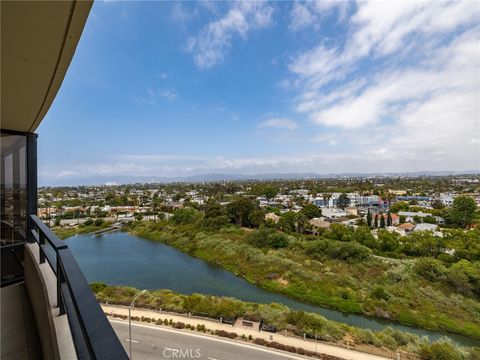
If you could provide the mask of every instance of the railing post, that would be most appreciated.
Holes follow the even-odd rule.
[[[60,252],[56,251],[56,261],[57,283],[57,305],[59,308],[59,315],[61,315],[65,314],[65,306],[63,301],[61,285],[65,281],[64,278],[63,270],[60,262],[61,262],[60,258],[59,253]]]
[[[39,252],[40,264],[45,263],[45,256],[44,251],[42,247],[42,245],[45,245],[45,234],[41,231],[39,229],[39,242],[40,240],[39,247]]]

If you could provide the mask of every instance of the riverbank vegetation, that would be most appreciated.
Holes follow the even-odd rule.
[[[318,314],[292,310],[283,305],[274,303],[268,304],[260,304],[240,301],[234,298],[210,296],[199,294],[186,295],[167,290],[154,290],[141,295],[137,300],[136,307],[190,314],[216,319],[242,317],[257,321],[262,320],[268,324],[276,327],[277,331],[286,332],[299,336],[305,335],[311,338],[317,336],[319,340],[334,342],[347,341],[359,344],[369,345],[390,350],[396,350],[400,349],[418,354],[421,359],[478,359],[478,349],[460,349],[447,340],[442,340],[432,343],[415,335],[388,328],[378,332],[352,327],[326,319]],[[100,283],[93,283],[91,287],[99,300],[119,304],[128,305],[138,290],[130,287],[116,286],[110,286]]]
[[[371,242],[375,240],[367,229],[360,227],[355,230],[339,225],[325,231],[319,236],[311,236],[280,230],[261,223],[258,229],[245,228],[230,224],[229,220],[242,217],[242,213],[227,209],[227,214],[218,212],[218,208],[207,209],[205,215],[194,209],[189,208],[176,211],[172,219],[155,222],[132,222],[128,229],[132,234],[168,244],[192,255],[217,264],[259,286],[310,304],[329,307],[346,312],[370,315],[428,329],[449,331],[480,339],[479,264],[474,240],[468,239],[469,246],[460,260],[454,257],[447,259],[428,257],[419,259],[389,260],[374,257]],[[425,246],[435,247],[428,239],[426,234]],[[255,221],[255,216],[250,215],[250,221]],[[447,237],[445,241],[458,241]],[[465,248],[467,242],[462,242],[461,246]]]
[[[73,226],[68,226],[60,227],[62,226],[57,226],[52,229],[57,236],[62,239],[65,239],[78,234],[88,234],[100,230],[104,229],[110,226],[112,223],[99,218],[95,220],[87,219],[84,223]]]

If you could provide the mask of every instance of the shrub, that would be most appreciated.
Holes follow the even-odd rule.
[[[90,218],[89,218],[83,223],[85,226],[89,226],[93,224],[95,222]]]
[[[287,345],[286,347],[286,351],[293,353],[296,353],[297,352],[297,348],[294,346]]]
[[[267,344],[267,341],[261,338],[255,338],[253,342],[258,345],[262,345],[263,346]]]
[[[195,209],[191,208],[185,208],[183,209],[179,209],[175,211],[171,219],[172,222],[176,224],[190,224],[194,223],[202,217],[202,213],[199,211]]]
[[[441,277],[445,275],[447,270],[443,264],[438,260],[430,258],[423,258],[417,260],[414,267],[414,271],[419,275],[428,280],[433,281],[437,280]]]
[[[105,289],[108,286],[104,283],[100,282],[95,282],[90,284],[90,287],[94,293],[98,293]]]
[[[323,240],[317,240],[308,244],[306,248],[306,254],[316,259],[321,260],[327,258],[354,261],[363,261],[368,260],[371,256],[371,250],[368,248],[356,242],[346,242]]]
[[[179,329],[184,329],[185,327],[185,323],[181,322],[176,322],[173,326],[174,328]]]
[[[384,299],[382,300],[388,301],[390,297],[390,295],[386,292],[384,288],[378,285],[372,293],[373,296],[379,299]]]
[[[285,234],[278,233],[273,229],[263,226],[256,231],[249,233],[246,238],[247,242],[256,247],[263,248],[282,248],[288,246],[289,242],[288,238]]]
[[[226,337],[232,339],[234,339],[238,337],[238,335],[236,333],[224,331],[225,330],[216,330],[214,334],[222,337]]]
[[[461,360],[462,358],[460,353],[450,342],[444,341],[440,341],[429,344],[426,344],[421,347],[419,354],[421,360]]]
[[[97,218],[94,223],[95,226],[101,226],[103,224],[104,220],[99,218]]]
[[[225,215],[220,215],[222,216],[204,218],[202,221],[202,227],[210,231],[217,231],[229,225],[230,225],[230,219]]]

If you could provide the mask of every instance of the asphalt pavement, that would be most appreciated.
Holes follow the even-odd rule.
[[[218,337],[202,335],[196,332],[181,331],[169,328],[132,323],[132,359],[139,360],[170,359],[224,360],[305,360],[310,358],[302,356],[281,352],[264,347]],[[130,343],[128,325],[128,321],[110,320],[113,327],[122,344],[128,353]]]

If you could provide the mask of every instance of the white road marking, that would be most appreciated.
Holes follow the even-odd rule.
[[[218,359],[210,357],[207,357],[208,360],[218,360]]]
[[[133,340],[131,340],[132,343],[139,343],[139,341]],[[131,339],[125,339],[125,341],[130,342],[130,340]]]

